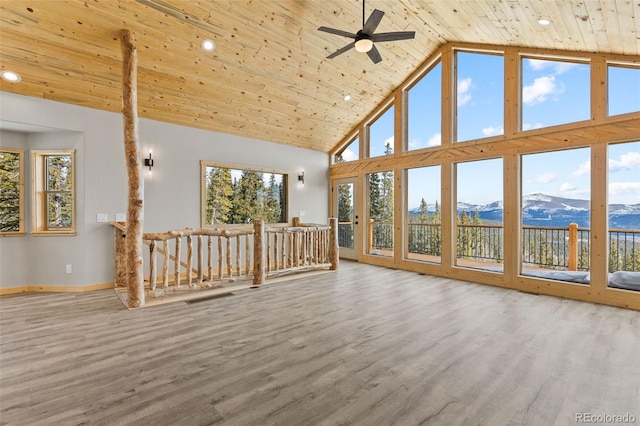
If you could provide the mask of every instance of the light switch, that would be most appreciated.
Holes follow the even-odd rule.
[[[117,218],[115,220],[118,222],[125,222],[126,220],[126,214],[124,213],[116,213],[115,217]]]
[[[98,223],[104,223],[108,222],[108,214],[106,213],[100,213],[98,214],[96,219]]]

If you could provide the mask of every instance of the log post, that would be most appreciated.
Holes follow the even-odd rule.
[[[568,256],[569,254],[568,263],[568,271],[577,271],[578,261],[578,225],[575,223],[569,223],[568,242]]]
[[[265,283],[265,260],[264,227],[264,221],[260,219],[256,219],[254,222],[254,270],[253,285],[260,285]]]
[[[123,106],[122,110],[123,116],[125,153],[128,178],[128,204],[125,242],[127,287],[127,304],[129,308],[141,307],[145,305],[142,248],[143,220],[142,222],[144,184],[141,175],[141,159],[138,139],[137,86],[137,53],[133,34],[128,30],[121,30],[121,49],[123,57],[123,86]]]
[[[337,270],[339,265],[339,258],[338,235],[338,218],[330,218],[329,221],[330,225],[329,244],[329,260],[331,265],[330,270]]]

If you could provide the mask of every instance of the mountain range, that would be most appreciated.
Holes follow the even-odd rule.
[[[571,222],[577,223],[579,227],[590,227],[590,201],[588,200],[557,197],[539,193],[524,196],[522,216],[524,225],[554,227],[566,227]],[[640,204],[609,204],[609,229],[640,229]],[[458,214],[465,210],[471,216],[477,209],[480,219],[503,222],[503,202],[499,200],[485,205],[481,205],[459,202],[457,206]],[[417,207],[409,209],[409,214],[419,214],[421,210]],[[429,213],[433,214],[434,206],[429,204]]]

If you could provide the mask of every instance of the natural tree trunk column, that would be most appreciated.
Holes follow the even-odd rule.
[[[128,179],[128,205],[125,242],[126,264],[126,281],[128,297],[128,308],[135,308],[145,305],[144,294],[144,288],[142,250],[143,220],[142,222],[144,184],[141,175],[141,161],[138,137],[137,90],[137,53],[133,34],[128,30],[121,30],[121,46],[123,57],[123,118],[125,151]]]

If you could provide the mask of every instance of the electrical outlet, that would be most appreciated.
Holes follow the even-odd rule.
[[[71,274],[72,272],[72,266],[71,264],[67,264],[66,267],[66,272],[67,274]]]
[[[125,222],[126,220],[126,214],[124,213],[116,213],[115,217],[117,222]]]
[[[96,219],[98,223],[104,223],[108,222],[108,214],[106,213],[99,213],[98,215],[97,213]]]
[[[306,212],[303,210],[299,210],[299,217],[304,217]]]

